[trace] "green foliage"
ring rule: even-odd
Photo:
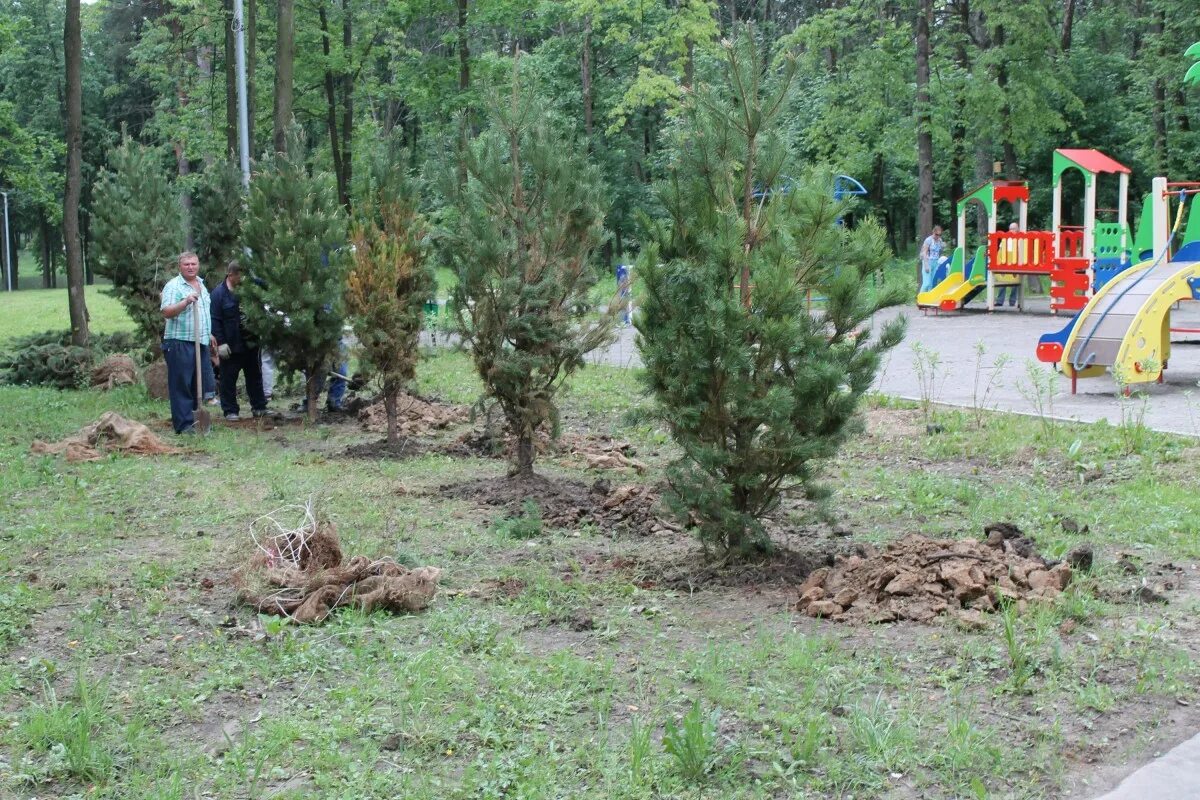
[[[698,783],[705,781],[717,755],[720,718],[720,711],[715,709],[706,715],[697,699],[678,724],[670,720],[666,722],[663,740],[664,749],[673,759],[682,777],[691,782]]]
[[[103,740],[104,729],[111,724],[111,718],[105,709],[106,696],[102,689],[91,685],[81,668],[77,673],[73,693],[65,700],[60,700],[48,682],[45,686],[43,703],[32,706],[17,726],[14,737],[28,750],[43,757],[44,761],[37,771],[47,778],[66,777],[85,782],[101,783],[114,776],[117,760]],[[38,778],[33,774],[20,776],[33,782]]]
[[[511,103],[493,102],[488,128],[462,152],[468,179],[459,196],[455,227],[445,236],[446,254],[459,280],[450,297],[458,332],[470,348],[487,397],[497,402],[516,441],[515,472],[531,474],[534,460],[533,435],[540,426],[558,421],[554,396],[570,374],[583,364],[583,356],[611,339],[615,309],[597,316],[588,306],[588,293],[596,279],[588,261],[602,240],[603,209],[598,171],[587,162],[582,148],[553,127],[532,95],[514,85]]]
[[[183,244],[181,208],[178,197],[162,168],[161,157],[157,150],[137,144],[127,138],[109,156],[109,169],[103,172],[96,187],[92,214],[95,239],[93,251],[96,272],[111,279],[114,293],[134,322],[142,345],[150,350],[160,341],[163,327],[160,305],[162,287],[177,272],[177,258]]]
[[[681,517],[695,521],[702,541],[722,551],[751,548],[766,542],[760,520],[778,507],[782,494],[794,486],[816,496],[819,461],[831,457],[851,432],[859,399],[870,387],[882,353],[901,340],[902,322],[885,324],[877,341],[859,328],[879,310],[902,300],[895,290],[873,290],[872,281],[889,257],[880,227],[869,221],[852,230],[835,224],[845,207],[832,200],[829,182],[815,177],[789,183],[784,171],[794,163],[778,122],[793,71],[770,75],[749,32],[726,51],[726,77],[719,88],[702,87],[687,106],[674,141],[668,176],[658,190],[670,223],[651,228],[652,242],[639,263],[645,282],[645,300],[636,322],[647,384],[656,402],[654,413],[669,428],[684,455],[669,471],[671,505]],[[811,312],[806,302],[810,290],[828,297],[824,310]]]
[[[0,383],[13,385],[42,386],[61,389],[73,389],[86,385],[89,369],[106,354],[134,352],[138,346],[133,335],[126,332],[91,337],[88,349],[70,345],[71,331],[46,331],[41,333],[15,338],[8,342],[4,352],[0,356]]]
[[[212,162],[204,171],[192,195],[191,222],[193,241],[203,269],[209,275],[211,283],[219,282],[229,261],[240,257],[241,228],[245,202],[242,187],[240,170],[236,164],[228,160]]]
[[[335,354],[342,335],[343,251],[346,236],[345,219],[337,200],[333,176],[323,171],[309,171],[305,163],[306,149],[297,129],[290,131],[288,153],[267,156],[252,181],[243,238],[249,253],[243,258],[249,277],[242,285],[242,309],[263,348],[273,353],[284,372],[304,371],[307,381],[308,408],[311,419],[317,417],[316,397],[319,375]]]
[[[495,531],[503,537],[520,540],[539,538],[543,532],[543,520],[540,508],[533,500],[526,500],[522,505],[521,514],[499,520],[495,525]]]
[[[427,262],[425,248],[426,224],[416,211],[417,195],[405,172],[403,155],[394,158],[379,155],[372,171],[372,191],[357,204],[355,219],[351,227],[352,261],[345,292],[346,309],[352,321],[364,361],[375,374],[382,387],[388,424],[388,442],[398,442],[396,401],[402,388],[414,380],[419,336],[424,320],[424,303],[435,291],[433,274]]]

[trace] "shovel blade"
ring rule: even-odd
[[[211,431],[212,425],[212,418],[210,412],[206,409],[202,407],[195,412],[195,427],[198,433],[202,435],[206,435]]]

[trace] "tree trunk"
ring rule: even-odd
[[[1065,53],[1070,50],[1072,42],[1072,34],[1073,22],[1076,5],[1076,0],[1065,0],[1064,14],[1061,38],[1061,50]]]
[[[353,101],[354,77],[351,68],[352,42],[352,22],[351,11],[348,0],[342,0],[343,22],[342,28],[343,60],[345,66],[341,79],[343,97],[342,140],[341,148],[344,192],[341,203],[349,214],[351,210],[350,188],[352,184],[353,172],[352,146],[353,140]]]
[[[287,131],[292,120],[293,106],[294,10],[294,0],[278,0],[275,81],[274,85],[273,146],[275,153],[285,153]]]
[[[180,202],[182,207],[185,239],[185,249],[190,250],[194,248],[194,236],[191,223],[191,197],[187,190],[183,189],[180,195]],[[180,179],[185,179],[190,173],[190,165],[182,142],[175,142],[175,153],[177,161],[177,173]],[[185,182],[181,181],[181,185],[186,186]]]
[[[319,385],[321,365],[317,365],[309,369],[306,373],[306,378],[305,389],[306,395],[307,417],[310,423],[316,423],[319,418],[318,404],[319,394],[318,387]]]
[[[234,27],[233,6],[232,0],[224,0],[223,6],[225,14],[224,35],[224,67],[226,95],[225,113],[226,119],[226,156],[236,160],[238,151],[238,124],[236,74],[236,40]]]
[[[49,223],[45,216],[44,212],[39,214],[40,222],[42,257],[42,289],[52,288],[52,277],[53,269],[52,246],[51,238],[52,234]]]
[[[931,107],[929,90],[930,74],[930,21],[932,14],[932,0],[920,0],[916,22],[916,84],[917,88],[916,105],[918,160],[918,240],[928,235],[933,225],[933,153]]]
[[[74,346],[87,347],[89,337],[87,313],[85,302],[82,258],[79,230],[79,209],[82,178],[81,170],[82,152],[82,102],[81,69],[82,50],[80,12],[80,0],[66,0],[64,39],[65,64],[67,169],[63,211],[63,230],[66,248],[69,312],[71,324],[71,341]]]
[[[91,255],[91,244],[90,215],[86,214],[81,216],[81,240],[84,270],[85,285],[94,285],[95,279],[90,257]]]
[[[389,445],[395,445],[399,443],[400,439],[399,435],[397,402],[398,392],[398,388],[389,388],[385,391],[384,400],[384,404],[387,422],[387,441]]]
[[[522,478],[532,477],[534,473],[533,467],[534,463],[534,449],[533,432],[527,426],[523,425],[520,430],[516,447],[516,460],[514,476]]]
[[[588,149],[591,150],[592,145],[591,141],[593,130],[593,104],[591,62],[592,28],[590,15],[586,22],[582,46],[581,74],[585,135]]]
[[[991,137],[981,137],[977,140],[976,149],[976,154],[975,176],[977,185],[993,178],[993,151],[994,145]],[[988,234],[988,223],[985,214],[978,213],[979,206],[975,204],[977,213],[976,220],[976,228],[980,243],[984,243]]]
[[[334,76],[330,67],[331,51],[330,34],[325,6],[323,2],[318,7],[318,14],[322,35],[322,52],[326,61],[324,72],[324,86],[326,97],[326,123],[330,140],[331,156],[340,201],[349,210],[349,205],[336,117],[337,107]]]
[[[1154,130],[1153,160],[1155,175],[1167,175],[1169,170],[1167,132],[1166,86],[1161,74],[1153,78],[1152,122]],[[1160,58],[1159,64],[1163,55],[1163,36],[1165,24],[1165,12],[1160,10],[1154,14],[1149,29],[1156,41],[1155,52]],[[1162,68],[1156,66],[1156,70]]]
[[[459,90],[461,96],[468,90],[470,83],[469,47],[467,26],[468,16],[468,0],[457,0],[457,45],[459,60]],[[465,187],[467,180],[467,171],[465,154],[460,154],[458,161],[457,177],[458,185],[460,191]],[[469,111],[464,106],[462,113],[460,132],[460,147],[465,148],[469,130]]]

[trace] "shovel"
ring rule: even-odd
[[[212,422],[210,413],[205,407],[203,401],[203,381],[201,343],[199,298],[193,305],[194,312],[195,376],[196,408],[194,426],[197,432],[202,435],[207,435],[211,429]]]

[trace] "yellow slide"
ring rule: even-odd
[[[1148,260],[1128,269],[1106,284],[1081,311],[1065,344],[1059,367],[1067,377],[1093,377],[1110,370],[1120,384],[1152,382],[1158,380],[1170,355],[1170,310],[1177,301],[1194,299],[1193,282],[1200,290],[1200,260],[1180,260],[1158,263]]]
[[[963,272],[953,272],[929,291],[919,293],[917,297],[917,306],[924,308],[937,308],[945,310],[953,310],[959,308],[976,292],[983,286],[983,282],[977,282],[964,278]]]

